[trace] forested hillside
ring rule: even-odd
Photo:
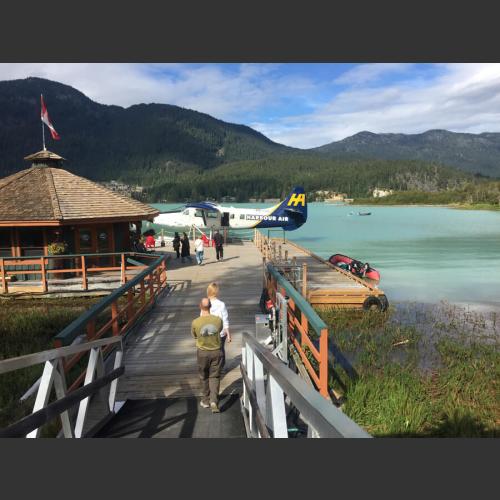
[[[174,175],[157,178],[154,185],[148,189],[149,199],[156,201],[182,201],[186,199],[220,198],[224,196],[233,196],[241,202],[251,197],[263,198],[282,197],[295,185],[302,185],[309,194],[317,190],[328,189],[347,193],[354,197],[370,196],[373,188],[380,186],[397,190],[418,190],[435,191],[457,187],[472,179],[470,175],[453,169],[416,161],[346,160],[334,160],[307,155],[302,156],[294,154],[258,160],[236,162],[205,171],[195,169],[179,171]]]
[[[444,130],[430,130],[421,134],[405,134],[389,133],[377,134],[365,131],[335,142],[316,148],[315,151],[333,157],[356,158],[401,159],[410,159],[434,162],[455,167],[471,173],[477,173],[493,177],[500,177],[500,133],[483,133],[479,134],[455,133]]]
[[[118,106],[109,106],[96,103],[77,90],[59,83],[37,78],[28,79],[0,82],[0,177],[25,168],[23,157],[41,149],[40,94],[43,93],[52,121],[61,137],[61,141],[53,141],[47,133],[47,147],[68,159],[67,168],[75,173],[97,180],[120,179],[125,181],[135,179],[146,185],[154,178],[169,172],[172,167],[195,166],[202,169],[215,167],[225,162],[260,158],[283,151],[294,150],[273,142],[258,132],[246,126],[226,123],[203,113],[165,104],[138,104],[125,109]]]

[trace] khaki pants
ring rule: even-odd
[[[220,375],[222,360],[221,350],[218,349],[210,351],[197,349],[197,357],[199,374],[202,385],[202,400],[206,403],[218,403],[218,396],[220,384]]]

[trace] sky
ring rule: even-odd
[[[420,133],[432,129],[445,129],[456,132],[500,132],[500,64],[452,63],[448,64],[382,63],[353,64],[339,63],[261,63],[244,64],[120,63],[31,63],[1,63],[0,80],[9,80],[33,76],[45,78],[67,84],[79,90],[96,102],[126,107],[141,103],[167,103],[200,111],[225,121],[248,125],[275,141],[292,147],[311,148],[346,138],[361,131],[380,133]]]

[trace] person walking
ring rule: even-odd
[[[172,242],[174,250],[176,253],[176,257],[177,259],[180,258],[180,250],[181,240],[178,232],[175,232],[175,234]]]
[[[204,256],[204,241],[199,237],[198,236],[194,243],[195,249],[195,254],[198,265],[202,265],[203,260]]]
[[[223,238],[217,229],[213,238],[215,244],[216,254],[217,261],[222,260],[223,260]]]
[[[214,414],[220,412],[218,405],[218,397],[220,385],[220,376],[222,356],[221,353],[221,339],[220,334],[223,328],[223,323],[221,319],[210,312],[211,304],[211,300],[205,297],[200,301],[200,316],[192,321],[191,330],[193,336],[196,340],[198,369],[200,378],[202,385],[202,398],[199,405],[204,408],[210,408]]]
[[[183,263],[185,262],[185,258],[188,258],[191,262],[192,260],[190,253],[190,244],[188,236],[184,231],[181,241],[181,262]]]
[[[231,342],[231,336],[229,330],[229,322],[227,309],[225,303],[218,298],[219,290],[219,286],[214,282],[213,282],[207,286],[207,295],[211,303],[210,313],[220,318],[223,323],[223,328],[220,334],[221,338],[221,371],[225,365],[225,342]]]

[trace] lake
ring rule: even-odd
[[[347,206],[312,202],[308,206],[308,222],[296,231],[287,232],[287,237],[325,258],[335,253],[342,253],[369,263],[381,273],[380,288],[385,291],[390,301],[438,302],[442,300],[461,305],[479,306],[489,309],[500,309],[500,212],[459,210],[440,207],[389,207],[373,206],[369,207]],[[180,204],[154,204],[158,209],[165,210],[180,206]],[[367,210],[373,214],[369,216],[348,215]],[[232,204],[236,207],[255,206],[255,204]],[[259,204],[261,208],[272,205]]]

